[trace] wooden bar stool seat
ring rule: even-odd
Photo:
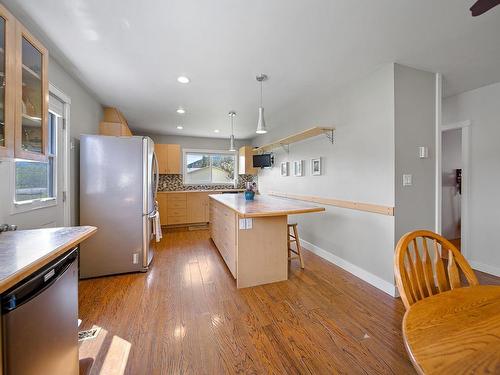
[[[304,269],[304,263],[302,255],[300,241],[297,228],[298,224],[296,223],[292,223],[288,224],[288,259],[290,260],[299,258],[301,268]],[[291,243],[294,242],[296,246],[296,250],[295,250],[291,248]],[[290,232],[290,229],[292,229],[292,232]],[[292,253],[294,254],[296,255],[292,255]]]

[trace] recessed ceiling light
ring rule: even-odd
[[[186,112],[186,110],[184,108],[180,107],[175,111],[179,114],[185,114]]]
[[[179,76],[177,79],[178,82],[181,83],[186,84],[190,82],[190,79],[188,77],[184,76]]]
[[[180,130],[184,129],[183,128],[183,126],[182,125],[178,125],[176,128]]]
[[[215,129],[214,131],[215,133],[219,133],[221,131],[219,129]]]

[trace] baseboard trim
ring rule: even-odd
[[[311,243],[301,238],[301,242],[305,248],[324,259],[336,265],[371,285],[393,297],[397,297],[397,290],[396,286],[365,270]]]
[[[469,261],[470,264],[473,269],[486,273],[499,277],[500,277],[500,268],[488,265],[486,265],[482,263],[474,261]]]

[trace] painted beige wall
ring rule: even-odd
[[[473,268],[500,276],[500,253],[497,240],[500,229],[499,213],[500,201],[499,187],[500,181],[500,148],[499,144],[500,134],[500,83],[494,84],[447,98],[443,102],[443,124],[449,124],[467,120],[471,120],[470,133],[470,142],[469,213],[468,243],[467,256]]]
[[[397,64],[395,64],[395,196],[395,243],[407,232],[419,229],[435,230],[435,225],[435,128],[435,74]],[[429,155],[428,159],[419,159],[418,154],[418,146],[428,147]],[[403,187],[402,182],[403,174],[412,174],[412,186]]]

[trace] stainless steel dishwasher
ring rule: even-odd
[[[53,375],[64,374],[79,374],[78,359],[78,249],[75,248],[47,265],[37,272],[20,282],[1,296],[3,365],[4,375],[14,375],[49,374]]]

